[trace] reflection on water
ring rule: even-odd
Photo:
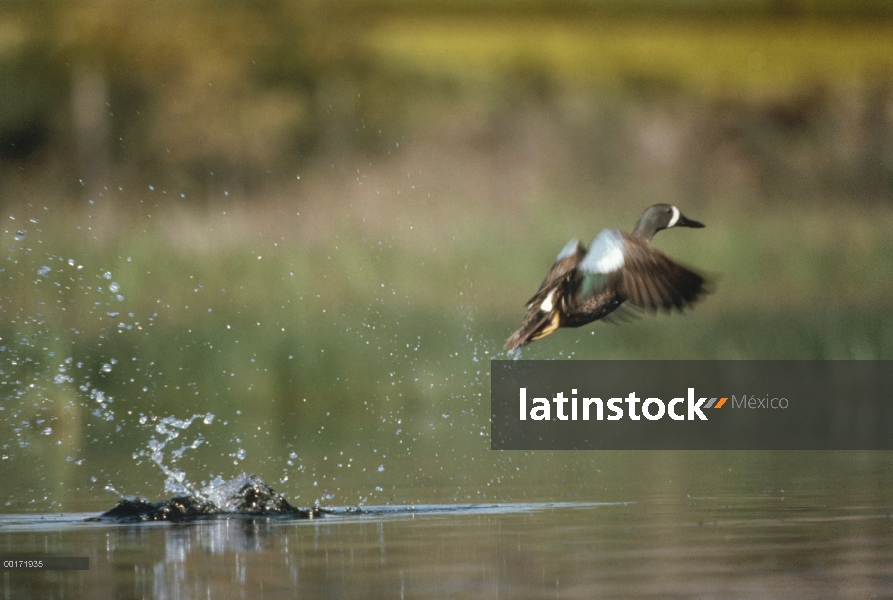
[[[893,524],[888,507],[866,504],[832,507],[815,506],[807,497],[652,498],[634,503],[527,504],[463,506],[372,507],[366,515],[345,510],[316,521],[299,521],[270,518],[229,518],[176,525],[156,524],[134,526],[82,523],[83,515],[1,517],[0,546],[4,554],[89,555],[90,571],[64,572],[3,572],[3,598],[273,598],[415,598],[419,597],[556,598],[629,597],[867,598],[881,596],[893,585],[889,567],[893,554]]]

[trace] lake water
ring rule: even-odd
[[[3,600],[85,598],[685,598],[877,598],[893,596],[893,504],[887,480],[888,453],[773,453],[763,468],[740,469],[723,482],[703,455],[679,452],[675,458],[696,468],[682,480],[668,480],[667,462],[645,468],[650,453],[629,453],[641,461],[624,485],[609,477],[611,488],[598,493],[590,482],[575,488],[587,497],[576,502],[532,502],[363,507],[362,513],[340,509],[320,519],[222,517],[185,523],[116,524],[83,522],[95,513],[0,516],[0,555],[89,556],[89,570],[42,572],[3,571],[0,593]],[[716,453],[715,462],[731,466],[730,453]],[[789,488],[772,486],[779,476],[788,478]],[[598,496],[626,496],[626,500],[598,501]],[[704,490],[712,485],[715,493],[690,494],[683,490]],[[506,490],[507,495],[521,495],[521,489]]]
[[[625,222],[603,215],[589,227],[591,207],[556,210],[551,203],[510,226],[493,228],[505,215],[445,208],[420,191],[391,213],[357,207],[310,237],[302,206],[256,214],[252,208],[218,217],[196,213],[175,244],[183,214],[115,213],[117,200],[98,199],[77,214],[36,205],[9,213],[0,308],[0,554],[8,556],[87,556],[89,571],[1,571],[0,599],[129,598],[742,598],[893,598],[891,518],[893,503],[890,452],[546,452],[490,450],[490,363],[523,314],[523,304],[566,239]],[[893,325],[887,288],[893,260],[889,238],[893,214],[849,206],[819,215],[810,206],[786,213],[767,206],[753,213],[685,211],[708,224],[701,237],[667,235],[661,249],[723,277],[714,294],[689,314],[560,332],[525,349],[525,359],[891,359]],[[84,522],[130,494],[159,501],[246,472],[259,475],[295,506],[363,506],[312,521],[232,516],[181,523],[123,524]],[[622,209],[630,226],[640,209]]]

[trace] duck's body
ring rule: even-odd
[[[683,216],[675,206],[661,204],[646,208],[630,235],[614,229],[606,229],[599,233],[588,250],[576,239],[570,241],[559,254],[553,266],[536,293],[527,304],[528,311],[520,328],[507,339],[504,347],[512,352],[531,342],[542,338],[562,327],[577,327],[604,318],[627,301],[640,308],[649,309],[681,310],[698,299],[704,292],[705,280],[702,276],[676,263],[650,245],[650,241],[657,231],[676,226],[700,228],[705,226]]]

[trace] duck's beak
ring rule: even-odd
[[[677,222],[674,226],[678,227],[679,226],[694,228],[703,228],[706,226],[702,223],[689,219],[683,215],[680,214],[680,216]]]

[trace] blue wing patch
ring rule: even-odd
[[[580,265],[579,270],[588,275],[608,275],[618,271],[624,266],[624,239],[622,233],[615,229],[605,229],[597,235]]]
[[[579,238],[574,238],[568,242],[560,252],[556,258],[555,262],[558,262],[575,254],[579,245]]]

